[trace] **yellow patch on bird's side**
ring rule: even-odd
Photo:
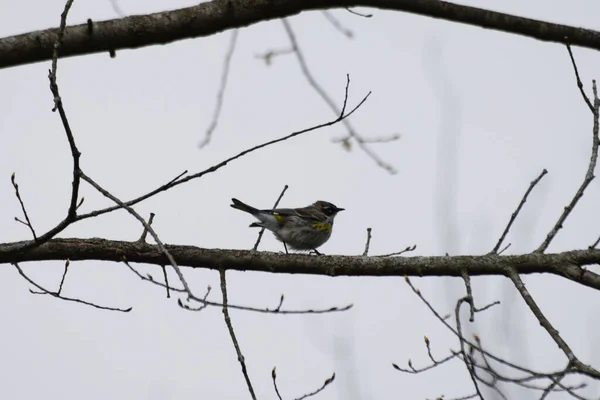
[[[283,216],[282,216],[278,214],[273,214],[273,215],[277,221],[279,221],[283,220]]]
[[[317,228],[318,230],[330,232],[332,227],[330,223],[319,222],[315,222],[313,225],[313,227]]]

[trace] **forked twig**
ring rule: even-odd
[[[75,298],[66,297],[62,296],[59,292],[53,292],[46,289],[41,286],[27,276],[20,267],[17,263],[12,263],[16,268],[19,274],[29,283],[37,288],[41,292],[37,292],[30,289],[30,292],[33,294],[52,295],[51,296],[67,301],[74,302],[90,306],[99,309],[111,311],[128,312],[132,310],[132,307],[125,309],[103,306],[94,303],[79,299]]]
[[[583,181],[570,203],[565,207],[563,212],[558,219],[556,223],[540,246],[534,251],[537,253],[543,253],[548,247],[558,232],[563,226],[564,223],[583,195],[587,187],[595,177],[594,172],[596,166],[598,155],[598,147],[600,143],[599,136],[599,124],[600,102],[597,91],[596,81],[592,80],[592,87],[594,96],[593,129],[592,148],[589,165]]]
[[[93,180],[81,171],[80,172],[80,177],[93,187],[103,195],[111,200],[124,209],[140,222],[153,238],[162,253],[166,256],[176,273],[189,297],[193,296],[190,288],[181,270],[172,256],[166,248],[152,227],[130,206],[124,203],[103,188]]]
[[[279,143],[303,134],[336,124],[347,119],[366,102],[372,92],[370,92],[352,109],[346,113],[350,81],[349,75],[347,75],[345,93],[342,110],[336,119],[298,131],[276,139],[268,141],[245,150],[231,157],[200,172],[176,179],[153,190],[135,199],[122,203],[127,206],[132,206],[157,194],[184,183],[214,172],[225,166],[229,163],[257,150]],[[125,208],[118,205],[109,207],[78,216],[76,220],[81,220],[111,212],[123,208]]]
[[[347,311],[354,307],[352,303],[342,307],[331,307],[327,309],[315,309],[293,310],[282,310],[284,297],[282,294],[276,308],[261,308],[228,304],[228,309],[235,309],[243,311],[247,311],[270,314],[292,315],[307,314],[323,314]],[[167,288],[171,291],[178,293],[188,293],[184,290],[186,289],[169,286],[161,282],[156,281],[151,275],[145,276],[135,269],[131,265],[125,258],[122,260],[130,270],[142,280],[153,284],[162,288]],[[199,298],[194,295],[190,299],[202,304],[198,309],[181,303],[181,307],[191,311],[200,311],[208,306],[212,306],[221,308],[223,303],[214,302],[207,300],[208,293],[210,293],[210,288],[203,298]]]
[[[313,76],[304,57],[304,55],[297,42],[296,36],[289,22],[286,18],[282,18],[282,22],[286,31],[302,72],[309,84],[327,104],[331,108],[334,113],[339,114],[339,110],[334,102],[320,84],[316,80]],[[393,174],[396,173],[395,168],[381,159],[367,146],[362,137],[355,130],[348,120],[344,120],[343,122],[350,136],[355,139],[361,149],[380,167]]]
[[[21,206],[22,211],[24,215],[25,221],[23,221],[16,217],[15,218],[16,221],[21,223],[29,228],[35,241],[37,241],[37,236],[35,231],[30,220],[23,201],[20,195],[19,187],[16,181],[15,173],[13,172],[11,176],[11,182],[15,190],[15,194]]]

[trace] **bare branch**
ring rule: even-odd
[[[355,15],[365,18],[369,18],[373,17],[373,14],[363,14],[355,11],[347,7],[346,10],[347,11]]]
[[[596,81],[593,80],[594,107],[593,118],[593,129],[592,148],[589,165],[583,181],[570,203],[565,208],[563,212],[552,229],[547,235],[546,239],[544,241],[535,252],[542,253],[546,250],[558,232],[563,226],[564,223],[583,195],[587,187],[595,177],[594,172],[596,166],[598,155],[598,147],[600,143],[599,136],[599,124],[600,102],[597,92]]]
[[[536,318],[537,318],[541,325],[547,332],[567,357],[569,361],[573,361],[576,358],[573,352],[568,345],[562,338],[554,327],[550,323],[544,315],[526,288],[518,273],[513,269],[508,269],[508,276],[511,280]],[[600,377],[600,372],[598,376]]]
[[[224,60],[220,84],[219,90],[217,96],[213,117],[212,121],[206,131],[204,139],[200,142],[199,147],[202,148],[206,146],[210,141],[213,133],[217,126],[222,107],[229,74],[230,66],[232,58],[236,46],[239,30],[233,29],[229,46],[229,47]]]
[[[74,302],[90,306],[95,308],[112,311],[124,312],[128,312],[132,310],[132,307],[125,309],[109,307],[100,305],[75,298],[71,298],[62,296],[59,292],[53,292],[46,289],[41,286],[28,277],[23,271],[17,263],[12,263],[16,268],[18,272],[26,281],[40,290],[42,292],[38,292],[30,290],[31,294],[37,294],[50,295],[56,298],[62,299],[62,300]]]
[[[228,304],[228,309],[235,309],[243,311],[249,311],[270,314],[292,315],[305,314],[324,314],[336,312],[342,312],[350,310],[353,306],[353,303],[342,307],[331,307],[327,309],[313,309],[291,310],[282,310],[284,295],[282,294],[277,307],[272,309],[268,308],[260,308]],[[186,293],[185,289],[169,286],[153,279],[151,275],[145,276],[140,273],[134,268],[131,265],[126,259],[120,260],[125,263],[128,268],[141,279],[163,288],[166,288],[174,292],[181,293]],[[213,302],[206,299],[211,289],[209,285],[207,291],[203,298],[199,298],[194,296],[190,299],[203,304],[198,309],[181,303],[181,307],[191,311],[200,311],[208,306],[212,306],[221,308],[224,304],[217,302]]]
[[[403,250],[398,252],[397,252],[381,255],[371,256],[374,257],[379,257],[383,258],[384,257],[389,257],[404,254],[404,253],[413,251],[416,249],[417,245],[415,244],[416,245],[408,246]]]
[[[470,377],[473,383],[476,392],[480,399],[482,400],[484,399],[479,388],[478,381],[476,378],[474,364],[471,358],[467,354],[465,350],[465,340],[459,340],[460,348],[460,352]],[[464,338],[462,331],[462,325],[460,319],[460,308],[463,303],[466,302],[468,303],[471,300],[467,297],[463,297],[457,301],[455,312],[455,317],[456,329],[459,338]]]
[[[80,179],[79,175],[80,169],[79,163],[80,153],[76,145],[58,88],[57,81],[57,62],[63,39],[65,32],[67,15],[74,0],[67,0],[65,7],[61,15],[60,27],[59,28],[52,46],[52,66],[48,76],[50,83],[50,89],[54,98],[54,106],[52,111],[58,110],[67,138],[73,160],[73,176],[71,198],[66,217],[57,225],[41,236],[31,241],[25,243],[22,247],[13,249],[17,252],[23,252],[34,248],[46,242],[62,231],[76,219],[77,202],[79,193]]]
[[[63,275],[61,279],[61,280],[57,294],[60,295],[62,290],[68,269],[68,268],[70,264],[70,260],[68,258],[65,262],[65,266]]]
[[[576,82],[581,94],[583,99],[586,103],[592,113],[596,114],[597,112],[586,94],[584,90],[582,81],[581,81],[576,63],[570,45],[567,40],[566,45],[572,64],[576,78]],[[565,39],[568,40],[568,38]]]
[[[255,1],[250,7],[246,1],[238,0],[221,1],[213,0],[190,7],[146,15],[137,15],[95,23],[93,40],[90,40],[86,24],[71,26],[67,29],[61,57],[76,56],[94,53],[105,53],[116,50],[139,48],[150,45],[165,44],[179,40],[212,35],[228,29],[242,28],[252,24],[270,20],[294,16],[304,11],[343,8],[357,15],[349,7],[365,7],[406,12],[525,36],[544,41],[563,43],[568,39],[571,45],[600,50],[600,32],[586,29],[546,22],[444,1],[432,0],[336,0],[314,0],[310,2],[303,0]],[[56,40],[57,32],[55,28],[0,39],[0,68],[47,60],[52,56],[52,46]]]
[[[195,174],[176,179],[152,191],[132,200],[123,203],[130,207],[159,193],[194,179],[197,179],[207,174],[215,172],[229,163],[257,150],[282,142],[300,135],[326,127],[334,125],[350,117],[355,111],[361,107],[371,94],[370,92],[349,112],[346,111],[350,81],[349,74],[347,76],[344,101],[342,110],[339,116],[335,119],[328,122],[313,126],[309,128],[294,132],[286,136],[266,142],[243,151],[221,162]],[[78,216],[77,220],[81,220],[100,215],[123,208],[120,206],[113,206],[86,214]]]
[[[24,215],[26,222],[22,221],[15,216],[15,220],[23,224],[29,228],[35,241],[37,241],[37,237],[28,215],[23,201],[20,195],[18,184],[16,182],[15,172],[11,176],[11,182],[15,190],[15,194],[21,206],[22,211]]]
[[[166,257],[178,276],[185,290],[189,297],[193,296],[190,288],[174,258],[166,248],[154,230],[133,208],[127,205],[104,189],[92,179],[80,171],[80,177],[88,183],[98,191],[121,207],[126,209],[132,216],[138,220],[151,235],[161,251]]]
[[[507,268],[515,267],[519,274],[545,273],[560,276],[585,286],[600,290],[600,275],[583,267],[600,263],[600,249],[576,250],[553,254],[485,255],[386,257],[338,256],[316,257],[303,254],[288,255],[268,252],[256,252],[249,250],[208,249],[183,245],[166,245],[165,248],[178,260],[178,265],[196,268],[267,272],[271,273],[320,275],[327,276],[461,276],[461,269],[466,268],[470,276],[493,275],[505,276]],[[14,248],[20,248],[24,242],[0,243],[0,264],[45,260],[94,260],[122,262],[124,255],[129,262],[159,265],[169,264],[169,260],[157,245],[92,238],[62,238],[53,240],[35,249],[22,253],[14,253]]]
[[[544,169],[537,178],[530,182],[529,188],[527,189],[515,211],[513,212],[509,221],[497,243],[491,252],[491,254],[497,254],[499,249],[513,224],[532,190],[547,173],[548,171]]]
[[[341,114],[335,103],[319,83],[315,79],[307,64],[303,53],[298,44],[295,33],[294,33],[288,20],[284,18],[282,21],[287,34],[303,74],[307,80],[309,84],[327,104],[335,114]],[[361,135],[359,135],[348,120],[342,121],[351,137],[355,139],[361,149],[380,167],[386,170],[390,173],[394,174],[397,171],[393,167],[382,160],[366,145]]]
[[[274,388],[279,400],[283,400],[280,394],[277,386],[276,377],[276,367],[273,367],[272,372],[271,374],[274,387]]]
[[[345,36],[349,39],[353,39],[353,32],[349,29],[344,27],[336,17],[334,17],[332,13],[328,10],[323,10],[322,13],[325,17],[332,25],[336,30]]]
[[[142,234],[138,240],[138,242],[146,242],[147,235],[148,233],[148,228],[147,230],[145,226],[144,228]],[[153,222],[155,215],[155,214],[151,212],[149,218],[148,222],[148,226],[151,226]]]
[[[367,239],[365,244],[365,248],[363,254],[363,256],[368,256],[369,248],[372,236],[371,235],[372,230],[369,226],[369,228],[367,228]]]
[[[306,394],[300,397],[296,398],[296,400],[302,400],[315,395],[319,393],[324,390],[327,386],[333,382],[335,378],[335,373],[333,373],[332,376],[326,379],[321,387],[314,391]]]
[[[228,309],[228,301],[226,283],[225,270],[219,270],[220,280],[220,284],[222,293],[223,305],[222,310],[224,317],[225,322],[227,326],[232,342],[236,351],[243,375],[245,379],[249,392],[253,400],[256,400],[256,396],[249,377],[246,366],[244,357],[242,353],[233,328],[229,314]]]
[[[474,323],[475,305],[473,295],[472,293],[471,280],[467,270],[463,269],[461,272],[461,276],[465,284],[466,291],[467,295],[465,298],[467,303],[469,304],[470,310],[470,316],[469,321]]]
[[[258,235],[257,240],[253,248],[254,251],[256,251],[259,245],[265,230],[264,226],[263,228],[261,228]],[[288,185],[286,184],[283,189],[279,196],[274,204],[273,209],[277,208],[278,205],[288,188]]]

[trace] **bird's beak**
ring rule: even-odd
[[[337,212],[343,211],[346,209],[342,208],[337,208]]]

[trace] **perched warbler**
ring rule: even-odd
[[[288,252],[287,245],[296,250],[314,250],[316,254],[320,254],[316,249],[328,241],[331,235],[335,216],[339,212],[344,210],[331,203],[323,201],[318,201],[307,207],[291,209],[275,209],[259,210],[233,198],[231,207],[248,213],[260,220],[251,224],[250,227],[261,227],[272,231],[277,239],[283,243],[287,254]]]

